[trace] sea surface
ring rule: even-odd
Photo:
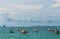
[[[58,35],[53,32],[48,31],[48,28],[56,29],[60,31],[60,26],[40,26],[36,27],[4,27],[6,28],[0,27],[0,39],[60,39],[60,34]],[[29,32],[25,34],[22,34],[20,31],[16,30],[21,28]],[[34,32],[34,30],[33,32],[34,28],[38,29],[38,32]],[[10,33],[9,29],[12,29],[14,33]]]

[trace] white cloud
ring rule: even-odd
[[[59,3],[60,3],[60,0],[52,0]]]
[[[27,10],[39,10],[43,8],[43,5],[40,4],[40,5],[24,5],[24,4],[16,5],[16,4],[5,4],[5,7],[2,7],[0,6],[0,15],[5,15],[5,16],[0,16],[0,17],[5,19],[6,14],[10,14],[8,15],[8,18],[13,19],[14,20],[15,19],[15,20],[20,20],[21,18],[23,21],[24,19],[27,20],[27,19],[30,19],[30,17],[27,17],[27,15],[29,15],[29,14],[22,14],[21,12],[19,12],[19,14],[18,14],[18,11],[25,11],[26,10],[27,11]],[[23,17],[23,16],[26,16],[26,17]],[[20,16],[19,14],[21,14]],[[18,15],[19,15],[19,16]]]
[[[54,7],[60,7],[60,3],[56,3],[56,4],[49,5],[49,6]]]
[[[42,4],[39,4],[39,5],[27,5],[27,4],[24,5],[24,4],[18,4],[17,6],[16,4],[5,4],[5,5],[3,4],[4,6],[2,7],[2,6],[0,6],[0,10],[38,10],[38,9],[42,9],[43,8],[43,5]],[[4,6],[6,6],[4,7]]]
[[[60,0],[52,0],[55,2],[57,2],[48,6],[55,7],[60,7]]]

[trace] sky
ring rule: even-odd
[[[60,0],[0,0],[0,25],[14,26],[40,26],[38,25],[43,26],[60,26],[59,22],[60,24]]]

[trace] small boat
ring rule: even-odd
[[[56,34],[59,34],[59,31],[57,29],[53,32]]]
[[[27,31],[23,30],[21,30],[21,33],[25,34],[28,33]]]
[[[52,31],[53,30],[49,28],[48,31]]]
[[[36,29],[34,29],[34,32],[38,32],[38,30]]]
[[[23,30],[20,28],[21,29],[16,29],[19,31]]]
[[[16,30],[21,31],[19,29]]]
[[[6,26],[7,25],[3,25],[4,29]]]
[[[11,29],[9,29],[10,33],[13,33],[13,30]]]

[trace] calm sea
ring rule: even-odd
[[[54,32],[49,32],[47,29],[49,28],[56,29],[60,31],[60,26],[41,26],[39,27],[10,27],[2,28],[1,26],[0,31],[0,39],[60,39],[60,33],[59,35],[52,33]],[[25,34],[23,34],[19,31],[16,30],[19,28],[21,28],[27,31],[29,32]],[[33,29],[36,28],[38,29],[38,32],[34,32]],[[9,29],[12,29],[14,33],[10,33]]]

